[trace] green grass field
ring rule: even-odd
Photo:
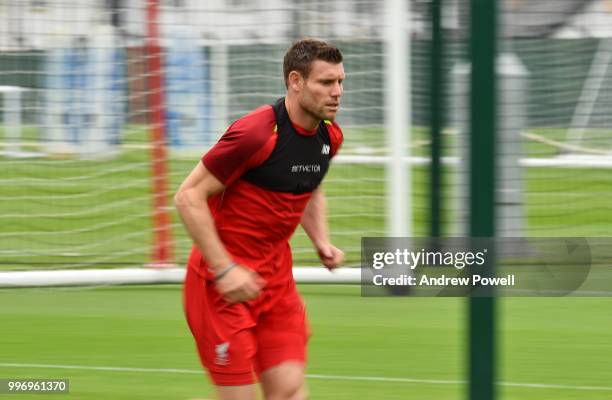
[[[213,399],[214,394],[199,364],[192,339],[183,317],[180,286],[174,286],[0,290],[0,315],[2,338],[0,345],[0,378],[70,378],[71,395],[53,395],[58,399]],[[309,350],[308,385],[312,399],[458,400],[466,397],[466,299],[412,298],[361,298],[356,286],[303,286],[299,287],[307,302],[313,334]],[[602,400],[612,397],[612,340],[611,299],[514,299],[499,299],[498,359],[500,383],[497,387],[501,400]],[[40,395],[19,395],[20,399],[39,399]]]
[[[182,312],[180,287],[176,286],[0,290],[0,378],[71,378],[71,395],[52,398],[81,399],[213,399],[211,388],[202,372]],[[140,147],[127,147],[113,160],[82,161],[71,159],[17,159],[0,157],[0,216],[3,226],[0,232],[0,270],[19,269],[113,267],[141,265],[149,261],[152,240],[149,153]],[[309,308],[312,329],[308,383],[312,399],[413,399],[458,400],[466,397],[466,299],[416,298],[362,298],[355,286],[300,286]],[[501,400],[602,400],[612,398],[612,298],[508,298],[499,300],[498,389]],[[608,236],[612,229],[612,176],[607,169],[527,168],[524,186],[525,215],[524,225],[527,236]],[[335,165],[326,182],[331,230],[335,243],[347,251],[349,264],[359,264],[360,237],[384,235],[387,210],[383,168],[379,166]],[[423,167],[413,167],[413,234],[427,235],[428,170]],[[170,191],[174,191],[198,160],[194,157],[170,159]],[[304,234],[298,231],[293,241],[297,265],[312,265],[317,261]],[[177,262],[183,263],[191,244],[173,213]],[[355,143],[380,143],[380,130],[365,130],[347,138],[347,152],[359,150]],[[554,156],[556,150],[541,143],[526,143],[525,156]],[[126,144],[145,144],[144,130],[134,127],[126,134]],[[457,193],[449,180],[444,189],[447,207]],[[554,129],[535,132],[560,141],[565,133]],[[426,147],[419,147],[413,153],[424,156]],[[423,140],[426,132],[416,130],[415,137]],[[19,399],[41,398],[22,394]],[[446,222],[456,217],[447,213]]]

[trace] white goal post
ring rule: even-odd
[[[94,286],[117,285],[176,284],[184,282],[186,268],[124,268],[122,269],[97,269],[75,270],[29,271],[16,271],[0,272],[0,288],[44,287],[61,286]],[[320,283],[343,284],[356,284],[360,282],[361,272],[360,268],[339,268],[331,272],[323,267],[302,267],[293,269],[293,274],[297,283]]]

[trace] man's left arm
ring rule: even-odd
[[[338,267],[344,261],[344,252],[339,249],[330,243],[326,212],[326,199],[320,187],[313,192],[312,196],[307,205],[301,220],[301,224],[307,234],[312,242],[324,266],[331,270]]]

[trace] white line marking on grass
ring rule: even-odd
[[[172,373],[185,374],[204,374],[204,371],[183,369],[145,368],[123,367],[70,365],[34,364],[18,363],[0,363],[0,367],[11,368],[25,368],[58,369],[87,370],[118,372]],[[358,381],[387,382],[442,385],[460,385],[467,384],[467,381],[461,380],[440,380],[392,377],[356,376],[324,375],[320,374],[306,374],[307,379],[335,380]],[[496,384],[502,386],[529,388],[556,389],[586,391],[612,391],[612,387],[598,386],[562,385],[557,384],[525,383],[507,382],[501,381]]]
[[[32,368],[51,369],[62,369],[85,370],[120,372],[140,372],[163,373],[194,374],[204,374],[204,371],[180,369],[164,369],[144,368],[122,367],[98,366],[68,365],[33,364],[11,363],[0,363],[0,367]]]
[[[522,383],[504,382],[498,382],[498,384],[502,386],[519,387],[533,388],[556,389],[583,390],[584,391],[612,391],[612,387],[592,386],[581,386],[567,385],[549,384],[527,383]]]
[[[419,379],[410,378],[392,377],[380,377],[358,376],[344,376],[330,375],[308,374],[307,378],[313,379],[332,380],[350,380],[382,382],[413,383],[424,384],[443,384],[450,385],[465,384],[468,382],[457,380],[441,380]]]

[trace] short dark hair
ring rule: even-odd
[[[315,60],[320,60],[337,64],[343,62],[343,56],[339,49],[325,42],[308,38],[294,42],[284,55],[283,67],[285,86],[288,87],[288,78],[291,71],[298,71],[303,77],[307,78],[311,70],[312,64]]]

